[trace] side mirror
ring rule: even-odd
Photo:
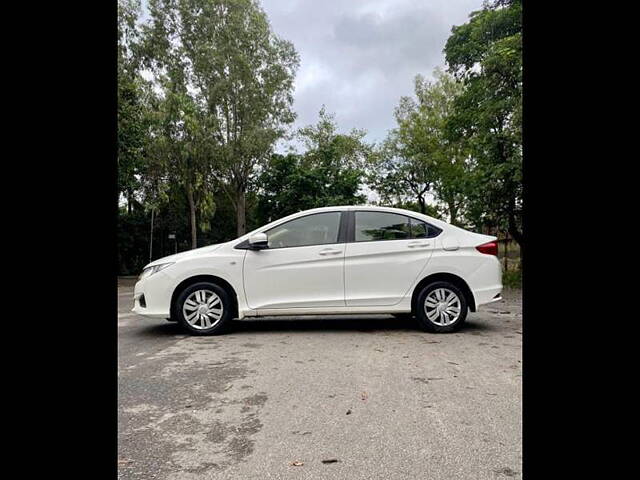
[[[255,250],[259,250],[268,248],[268,238],[266,233],[259,232],[253,235],[249,239],[249,245],[250,249]]]

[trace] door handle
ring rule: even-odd
[[[319,252],[319,255],[333,255],[341,253],[343,251],[339,250],[330,248],[326,248],[328,249],[324,249]]]
[[[426,247],[430,245],[430,242],[411,242],[407,245],[409,249],[410,248],[421,248]]]

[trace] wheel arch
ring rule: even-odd
[[[411,302],[412,311],[415,311],[415,305],[420,291],[428,284],[438,281],[447,281],[458,287],[464,295],[470,312],[475,312],[476,309],[475,299],[471,290],[466,281],[457,275],[451,273],[441,272],[429,275],[421,280],[416,286],[413,291]]]
[[[174,305],[177,298],[183,290],[189,286],[199,282],[208,282],[213,283],[224,289],[228,294],[231,300],[233,316],[231,318],[238,318],[238,299],[236,291],[228,281],[218,276],[206,274],[202,274],[200,275],[196,275],[183,280],[174,288],[171,299],[171,311],[173,311]]]

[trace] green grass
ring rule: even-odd
[[[512,270],[510,267],[509,271],[503,271],[503,275],[502,280],[503,286],[509,288],[522,288],[522,271],[518,268]]]

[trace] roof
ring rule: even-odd
[[[359,210],[376,211],[401,214],[402,215],[416,217],[440,227],[451,227],[451,225],[443,221],[415,211],[392,207],[365,205],[344,205],[340,206],[320,207],[301,211],[284,218],[291,219],[304,214],[320,212]]]

